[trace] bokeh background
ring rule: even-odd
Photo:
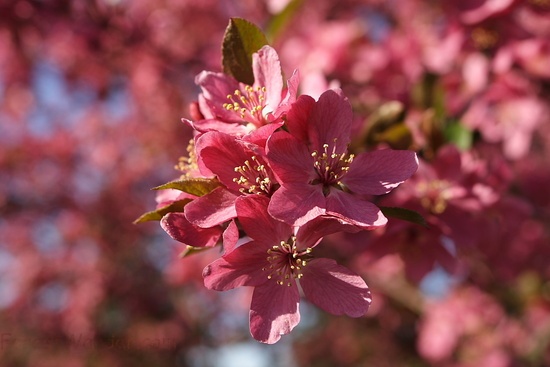
[[[377,0],[0,0],[0,366],[121,366],[425,366],[550,367],[550,171],[548,146],[550,130],[550,0],[453,0]],[[181,259],[183,245],[170,239],[156,222],[133,225],[135,219],[156,206],[153,188],[178,176],[174,168],[193,134],[179,119],[191,118],[188,108],[200,92],[193,79],[202,70],[220,71],[222,35],[230,17],[244,17],[261,27],[279,53],[286,76],[298,67],[302,76],[301,91],[316,96],[329,87],[341,86],[354,106],[358,131],[355,150],[383,145],[418,151],[425,169],[385,201],[420,211],[429,220],[430,229],[394,219],[384,231],[356,236],[335,236],[326,241],[325,251],[365,277],[375,299],[368,315],[359,319],[331,316],[303,302],[301,324],[274,347],[254,342],[248,332],[249,291],[245,289],[224,293],[204,290],[200,271],[220,253],[212,250]]]

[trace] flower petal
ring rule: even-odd
[[[235,167],[240,167],[253,156],[253,153],[242,144],[233,136],[219,132],[212,131],[204,134],[197,140],[197,153],[206,167],[217,176],[220,181],[229,189],[237,192],[241,186],[232,180],[241,176],[235,172]]]
[[[311,97],[307,95],[301,95],[294,104],[293,103],[287,114],[286,125],[290,133],[299,140],[306,144],[309,144],[308,127],[308,120],[312,110],[315,105],[315,100]]]
[[[189,246],[200,247],[214,247],[222,234],[222,227],[202,228],[198,227],[190,223],[185,216],[184,213],[176,212],[178,213],[169,213],[162,218],[160,222],[161,226],[172,238]]]
[[[202,94],[204,99],[200,100],[201,104],[201,112],[207,108],[212,112],[213,116],[218,116],[221,120],[231,122],[239,122],[240,120],[236,118],[234,113],[223,107],[225,103],[230,102],[226,96],[231,95],[237,90],[239,90],[239,83],[232,78],[222,73],[216,73],[207,71],[203,71],[196,76],[195,83],[202,88]],[[203,112],[203,114],[208,115]]]
[[[349,222],[350,224],[371,229],[385,225],[388,219],[384,216],[379,208],[370,202],[361,198],[345,192],[332,188],[331,187],[329,195],[326,198],[326,214],[335,216]]]
[[[242,137],[243,141],[249,142],[261,147],[265,147],[267,140],[274,132],[274,131],[283,126],[283,122],[273,122],[260,127],[256,129],[251,131],[247,134]]]
[[[271,112],[274,112],[281,102],[281,98],[283,85],[282,73],[279,58],[276,51],[270,46],[266,45],[252,55],[252,65],[254,77],[254,87],[266,87],[266,106],[263,111],[264,115]]]
[[[192,223],[203,228],[213,227],[236,217],[235,204],[234,206],[235,201],[238,196],[232,193],[225,188],[220,186],[215,189],[211,192],[190,202],[185,208],[185,217]]]
[[[268,209],[269,214],[278,219],[290,225],[299,226],[321,215],[325,215],[325,200],[320,185],[312,185],[304,184],[302,185],[294,185],[287,187],[281,186],[272,196]]]
[[[418,167],[418,160],[415,152],[404,150],[396,150],[384,149],[360,154],[354,159],[347,174],[343,177],[342,182],[353,192],[358,194],[375,195],[381,195],[389,192],[414,174]]]
[[[256,286],[268,281],[267,274],[261,269],[267,265],[267,249],[259,243],[253,242],[248,242],[206,266],[203,271],[204,284],[206,288],[221,291],[229,290],[241,286]]]
[[[361,317],[366,313],[372,301],[370,292],[368,287],[362,278],[345,267],[337,264],[333,259],[312,259],[303,269],[303,276],[300,280],[300,284],[307,299],[325,311],[335,315],[347,315],[351,317]]]
[[[270,281],[260,286],[255,288],[252,298],[250,313],[250,330],[253,337],[257,340],[264,343],[272,344],[278,341],[282,335],[288,334],[300,322],[299,305],[300,296],[297,285],[294,283],[291,287],[278,285],[275,281]]]
[[[319,216],[307,222],[300,227],[296,235],[296,239],[298,251],[304,250],[309,247],[314,247],[323,237],[333,233],[342,232],[355,233],[363,230],[360,227],[352,225],[347,221],[333,216]]]
[[[313,108],[308,121],[309,127],[309,134],[312,146],[311,150],[323,151],[323,144],[329,144],[335,147],[337,152],[345,152],[350,141],[351,127],[353,118],[351,105],[348,100],[343,94],[341,90],[328,90],[323,93]]]
[[[239,231],[237,225],[233,219],[223,233],[223,245],[224,253],[227,254],[233,251],[236,247],[237,243],[239,239]]]
[[[238,198],[236,202],[236,212],[243,229],[249,237],[261,243],[265,243],[269,247],[278,243],[282,240],[286,240],[292,235],[292,228],[287,224],[275,219],[269,214],[267,210],[270,200],[266,196],[260,195],[250,195]]]
[[[219,131],[220,132],[235,136],[240,136],[244,135],[248,132],[247,127],[239,123],[235,122],[227,122],[216,119],[205,119],[201,120],[195,121],[194,122],[187,120],[186,121],[191,127],[199,132]]]
[[[299,70],[295,69],[291,77],[287,81],[287,88],[284,93],[284,97],[279,105],[276,110],[272,113],[270,117],[270,121],[277,120],[291,108],[292,104],[296,102],[296,97],[298,92],[298,88],[300,80]]]
[[[274,133],[269,139],[266,148],[266,154],[270,165],[278,180],[281,184],[292,183],[296,182],[301,183],[308,183],[317,177],[314,167],[314,161],[306,145],[301,142],[290,134],[282,131]]]

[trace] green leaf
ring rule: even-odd
[[[268,44],[266,37],[259,27],[244,19],[240,18],[231,18],[225,32],[222,45],[222,62],[224,73],[232,76],[237,80],[243,83],[250,85],[254,84],[254,77],[252,69],[252,54],[256,52],[263,46]]]
[[[217,179],[195,178],[184,178],[178,180],[172,181],[156,187],[152,190],[174,189],[188,193],[197,196],[201,196],[205,195],[209,193],[221,184],[219,182]]]
[[[183,212],[185,205],[191,201],[191,199],[186,199],[182,200],[179,200],[161,208],[145,213],[138,218],[132,223],[136,224],[141,223],[149,221],[160,221],[164,215],[173,212]]]
[[[444,132],[447,141],[454,143],[459,149],[466,150],[470,149],[472,145],[473,141],[473,135],[472,131],[459,122],[452,122],[445,127]]]
[[[403,208],[397,207],[380,207],[383,214],[387,217],[395,218],[408,221],[417,224],[421,225],[425,227],[428,227],[427,223],[422,215],[415,211]]]

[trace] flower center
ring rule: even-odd
[[[174,168],[182,172],[184,177],[194,177],[198,171],[197,157],[195,153],[195,142],[193,138],[189,142],[187,149],[188,155],[187,157],[180,157],[177,163]]]
[[[246,160],[242,166],[238,166],[234,168],[234,171],[241,175],[233,179],[233,181],[242,187],[238,190],[243,194],[262,194],[271,195],[274,190],[275,181],[269,169],[267,169],[262,159],[255,156],[252,156],[250,161]]]
[[[348,154],[347,150],[341,153],[336,152],[336,144],[330,149],[329,144],[323,144],[323,152],[314,151],[310,154],[314,159],[314,166],[319,176],[319,180],[316,180],[312,183],[322,183],[326,186],[335,185],[341,185],[340,179],[348,172],[350,164],[351,164],[354,158],[354,154]],[[338,140],[335,138],[334,143]]]
[[[304,258],[309,256],[312,250],[309,246],[306,250],[298,251],[296,243],[296,237],[292,236],[287,242],[283,241],[267,250],[267,261],[270,265],[262,268],[262,271],[267,271],[270,273],[266,276],[270,280],[276,280],[277,284],[291,286],[296,283],[293,280],[303,278],[302,269],[307,263]]]
[[[449,189],[450,185],[446,180],[436,180],[428,182],[423,182],[418,184],[417,189],[419,193],[420,201],[421,205],[427,210],[434,214],[441,214],[447,209],[447,202],[451,197]]]
[[[233,94],[227,95],[228,103],[224,103],[223,106],[226,110],[236,112],[240,117],[240,118],[246,121],[251,122],[257,127],[262,125],[266,122],[262,112],[265,106],[265,99],[266,87],[259,87],[253,88],[252,86],[246,85],[244,87],[244,91],[240,90],[235,90]]]
[[[481,27],[476,27],[478,28],[473,29],[471,33],[471,37],[475,46],[481,50],[486,50],[492,48],[498,42],[499,38],[498,33],[494,30],[489,29]]]

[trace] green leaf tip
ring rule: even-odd
[[[259,27],[252,23],[242,18],[231,18],[224,34],[222,46],[222,64],[224,73],[232,76],[238,81],[250,85],[254,84],[254,77],[252,69],[252,54],[256,52],[263,46],[268,44],[267,38]]]
[[[415,211],[408,209],[397,207],[380,207],[383,214],[387,217],[389,217],[403,220],[408,221],[412,223],[421,225],[428,228],[429,227],[425,219],[422,215]]]
[[[221,184],[216,179],[198,178],[183,178],[178,180],[172,181],[156,187],[152,189],[154,190],[173,189],[181,191],[197,196],[201,196],[205,195],[209,193]]]
[[[135,220],[132,224],[137,224],[149,221],[160,221],[164,215],[173,212],[183,212],[185,205],[191,201],[190,199],[186,199],[182,200],[176,201],[170,204],[155,210],[145,213]]]

